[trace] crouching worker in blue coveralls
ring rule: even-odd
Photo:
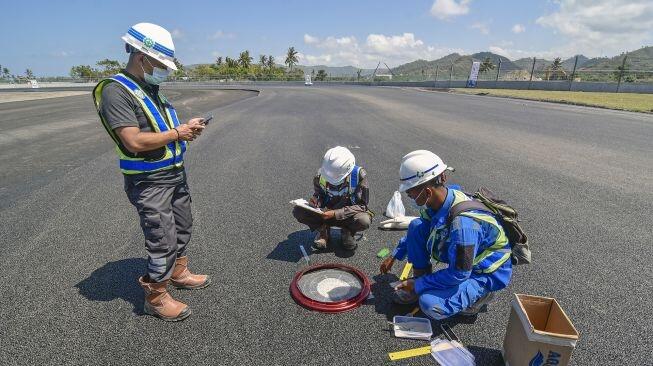
[[[381,263],[381,272],[386,273],[391,269],[394,261],[408,259],[413,265],[414,278],[406,280],[396,287],[393,299],[397,304],[409,304],[418,302],[422,312],[438,321],[455,315],[475,315],[483,306],[491,301],[494,292],[505,288],[510,282],[512,270],[510,245],[503,228],[491,214],[481,211],[465,211],[450,220],[449,215],[452,206],[471,199],[455,186],[445,186],[447,165],[436,155],[427,150],[417,150],[403,157],[400,169],[401,182],[400,191],[405,192],[420,210],[420,217],[411,222],[406,236],[401,239],[392,255]],[[436,263],[441,262],[447,264],[446,268],[432,272],[431,260]]]

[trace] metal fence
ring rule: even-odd
[[[579,61],[577,56],[573,63],[569,60],[555,64],[551,61],[534,58],[527,61],[523,60],[492,64],[478,75],[479,86],[502,88],[506,85],[519,85],[522,89],[525,84],[530,88],[537,89],[545,85],[546,89],[565,90],[574,90],[574,84],[585,85],[589,83],[597,83],[595,89],[617,91],[632,90],[647,90],[649,84],[653,91],[653,69],[648,69],[653,62],[650,58],[639,58],[626,55],[621,58],[621,66],[614,68],[614,59],[601,59],[592,61],[590,66]],[[452,87],[469,78],[473,59],[465,62],[455,62],[449,65],[438,65],[415,70],[407,74],[398,73],[388,69],[378,69],[373,73],[354,75],[327,75],[322,78],[312,74],[312,82],[378,84],[426,83],[432,82],[434,86],[450,85]],[[181,83],[188,82],[219,84],[281,82],[304,82],[304,76],[296,71],[282,75],[262,73],[254,74],[213,75],[209,76],[193,75],[191,70],[190,75],[170,78],[171,82]],[[35,79],[41,83],[85,84],[98,82],[99,78],[39,77]],[[0,78],[0,83],[24,87],[29,85],[29,81],[26,77]],[[612,66],[611,68],[601,67],[601,63]],[[598,84],[607,85],[598,89]]]

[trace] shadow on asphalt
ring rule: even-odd
[[[311,247],[315,234],[308,229],[293,232],[288,235],[287,239],[278,243],[276,247],[265,258],[270,259],[295,263],[299,262],[303,256],[299,246],[303,245],[308,255],[316,255],[332,253],[339,258],[348,258],[354,255],[354,251],[345,250],[341,246],[341,238],[338,230],[331,230],[331,238],[327,247],[325,250],[315,251]]]
[[[143,310],[144,294],[138,282],[138,277],[143,275],[146,264],[145,258],[129,258],[108,263],[92,272],[90,276],[82,281],[75,285],[81,295],[92,301],[111,301],[117,299],[123,299],[133,305],[133,312],[137,315],[143,315]]]

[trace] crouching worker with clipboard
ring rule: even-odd
[[[368,208],[369,198],[369,188],[365,170],[361,167],[356,165],[354,155],[345,147],[337,146],[327,151],[317,175],[313,179],[314,193],[307,205],[298,203],[293,210],[293,216],[301,223],[306,224],[311,230],[318,231],[312,246],[316,250],[326,250],[330,237],[330,228],[334,226],[340,227],[342,231],[342,246],[344,250],[353,251],[358,247],[353,234],[369,229],[373,214]]]

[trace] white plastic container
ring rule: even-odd
[[[431,353],[433,358],[442,366],[475,366],[475,358],[463,345],[456,341],[444,340],[437,338],[431,342]]]
[[[430,320],[426,318],[402,316],[394,316],[393,321],[394,333],[396,337],[405,338],[424,340],[430,340],[433,334]]]

